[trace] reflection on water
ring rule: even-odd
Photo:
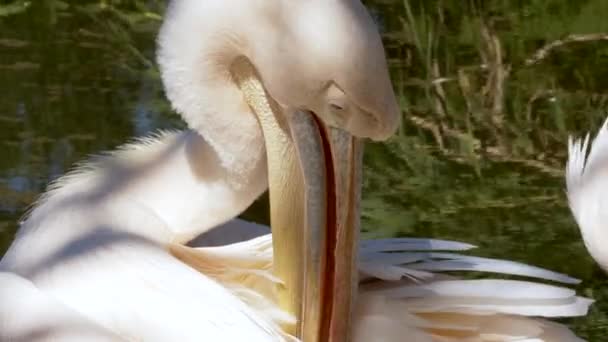
[[[595,342],[608,333],[608,297],[606,276],[595,266],[586,253],[565,202],[561,169],[564,162],[566,132],[596,127],[607,108],[608,45],[600,40],[569,46],[529,65],[526,59],[546,43],[576,33],[608,32],[605,21],[608,11],[605,0],[584,1],[574,9],[558,1],[532,2],[511,12],[501,6],[476,8],[436,2],[367,1],[384,29],[396,86],[407,117],[400,135],[386,144],[372,144],[366,149],[363,227],[369,236],[431,236],[461,240],[480,245],[479,254],[528,262],[571,274],[584,280],[579,290],[599,301],[588,318],[570,321],[581,335]],[[153,59],[154,34],[162,8],[162,1],[126,1],[119,11],[95,1],[63,2],[43,0],[34,2],[20,14],[8,14],[0,4],[0,164],[0,251],[4,250],[12,238],[18,219],[45,186],[87,155],[114,148],[129,139],[165,127],[184,127],[163,97]],[[244,215],[259,221],[266,221],[266,204],[263,199]],[[487,12],[487,22],[464,14]]]

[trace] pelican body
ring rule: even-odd
[[[360,152],[356,138],[386,139],[397,129],[400,115],[388,74],[380,37],[369,14],[358,0],[317,0],[302,2],[283,0],[177,0],[170,3],[159,37],[158,59],[167,96],[191,129],[181,132],[167,132],[129,144],[111,154],[99,156],[54,183],[25,218],[12,245],[0,263],[0,271],[10,273],[11,283],[16,275],[33,288],[62,304],[61,311],[76,313],[125,340],[164,341],[236,340],[265,341],[298,336],[310,341],[332,334],[344,337],[352,310],[350,304],[353,292],[355,240],[358,217],[353,208],[358,197],[359,179],[355,172]],[[180,247],[198,235],[237,216],[270,186],[273,226],[278,242],[275,274],[284,284],[276,287],[279,309],[261,311],[254,309],[255,295],[239,295],[182,261],[188,258]],[[13,338],[22,329],[17,325],[15,334],[4,328],[2,338]]]
[[[158,59],[167,96],[190,127],[186,131],[164,132],[132,142],[111,153],[97,156],[53,183],[25,217],[10,248],[0,262],[0,340],[55,341],[344,341],[511,341],[517,338],[544,341],[578,341],[566,327],[530,316],[562,317],[584,315],[591,301],[559,286],[502,280],[467,281],[449,277],[443,271],[476,270],[542,278],[551,281],[576,283],[567,276],[512,262],[462,256],[452,253],[472,246],[448,241],[404,239],[370,241],[358,244],[362,139],[385,140],[399,127],[400,113],[389,78],[381,40],[373,21],[359,0],[174,0],[170,5],[158,39]],[[270,193],[272,234],[228,244],[221,232],[222,247],[190,247],[187,242],[223,224],[237,225],[239,233],[254,228],[248,223],[233,220],[267,189]],[[514,292],[507,294],[496,290],[510,285]]]

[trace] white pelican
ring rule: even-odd
[[[569,155],[566,172],[568,198],[570,207],[579,227],[586,247],[591,255],[604,270],[608,272],[608,250],[605,245],[608,241],[608,195],[608,184],[607,180],[608,174],[608,120],[606,120],[595,138],[591,142],[590,150],[588,154],[590,139],[589,133],[583,140],[570,138],[569,143]]]
[[[471,246],[445,241],[409,239],[375,240],[357,245],[361,144],[356,138],[386,139],[398,126],[400,113],[390,83],[380,37],[359,0],[176,0],[171,4],[159,37],[159,60],[168,96],[191,130],[159,134],[90,161],[56,182],[28,214],[0,266],[0,341],[266,341],[300,339],[307,341],[399,341],[578,341],[566,327],[530,316],[573,316],[585,314],[591,301],[576,296],[572,290],[524,281],[488,280],[460,280],[431,271],[472,270],[500,272],[572,283],[576,280],[555,273],[511,262],[424,251],[463,250]],[[273,235],[220,247],[187,248],[187,241],[237,216],[268,187],[270,192]]]

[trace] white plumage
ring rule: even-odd
[[[75,342],[84,341],[101,342],[120,341],[119,337],[110,331],[87,319],[81,314],[71,309],[48,294],[41,291],[32,283],[23,278],[11,273],[0,272],[0,299],[1,303],[0,310],[0,340],[5,341],[50,341]]]
[[[45,213],[46,221],[57,225],[24,224],[16,240],[2,262],[2,270],[15,272],[33,280],[35,284],[17,276],[4,273],[0,279],[0,316],[5,326],[0,332],[0,341],[45,327],[43,320],[31,315],[33,309],[42,314],[48,312],[50,336],[61,333],[76,339],[94,336],[103,342],[115,334],[126,341],[158,341],[207,339],[261,341],[289,339],[278,330],[278,324],[292,319],[274,305],[271,287],[279,280],[271,276],[272,248],[270,235],[255,237],[268,232],[268,228],[238,220],[231,221],[225,226],[210,231],[197,244],[221,245],[247,238],[252,240],[222,246],[197,248],[201,256],[197,261],[199,273],[182,263],[136,229],[147,227],[147,232],[168,230],[161,221],[131,202],[118,200],[118,196],[112,196],[110,203],[96,202],[95,210],[78,199],[65,206],[66,214],[80,219],[62,234],[65,218],[50,214],[57,213],[56,205],[74,196],[93,195],[106,190],[98,180],[109,177],[124,160],[134,169],[140,162],[145,165],[164,149],[158,149],[186,133],[171,133],[124,149],[89,165],[97,165],[67,177],[42,199],[28,222]],[[453,254],[475,247],[465,243],[427,239],[385,239],[364,241],[360,245],[359,266],[362,282],[355,328],[357,341],[441,341],[511,341],[514,335],[540,341],[579,341],[565,326],[526,316],[564,317],[585,315],[591,301],[576,296],[573,290],[537,283],[506,280],[462,280],[446,275],[443,271],[483,271],[538,278],[576,285],[577,280],[554,272],[514,262]],[[57,236],[70,233],[75,239],[73,255],[54,252],[49,227],[56,227]],[[65,327],[79,321],[97,328],[87,329],[85,336],[77,324],[69,331]],[[79,230],[74,227],[112,226],[114,230]],[[130,212],[131,220],[118,220],[117,213]],[[169,159],[178,160],[183,150],[174,149]],[[183,177],[172,179],[176,188],[187,189],[178,182]],[[48,262],[48,255],[62,255],[54,262]],[[30,341],[58,341],[51,337]],[[182,194],[168,191],[165,196]],[[191,255],[193,249],[181,246]]]
[[[197,228],[205,231],[206,220],[214,221],[223,208],[239,211],[228,188],[219,182],[203,182],[189,164],[198,154],[188,154],[188,146],[203,141],[195,134],[188,131],[165,134],[127,146],[109,155],[101,157],[61,179],[40,200],[20,228],[15,240],[0,263],[0,270],[14,273],[32,282],[39,291],[106,329],[129,341],[198,341],[206,339],[264,341],[281,338],[282,334],[270,317],[260,315],[224,287],[177,260],[167,250],[167,243],[180,241],[180,231],[164,215],[183,202],[181,219],[187,219],[187,213],[204,216]],[[0,330],[0,341],[9,339],[11,329]],[[0,308],[10,314],[12,309],[0,303]]]
[[[165,133],[130,144],[113,153],[95,158],[53,184],[22,223],[15,240],[0,263],[0,341],[269,341],[294,339],[281,328],[295,319],[277,307],[275,288],[281,281],[271,271],[274,260],[269,235],[220,247],[185,247],[190,239],[236,217],[268,187],[264,141],[257,121],[231,73],[235,58],[246,57],[256,69],[270,97],[285,115],[303,108],[357,136],[383,139],[398,127],[399,112],[389,80],[379,35],[358,0],[175,0],[170,7],[159,40],[159,59],[168,96],[192,130]],[[591,301],[576,296],[573,290],[530,282],[499,280],[458,280],[442,271],[490,271],[575,284],[568,276],[512,262],[454,255],[473,246],[449,241],[416,239],[391,239],[362,242],[359,252],[360,287],[353,328],[356,341],[577,341],[566,327],[544,320],[525,316],[575,316],[585,314]],[[233,220],[239,234],[252,225]]]
[[[553,285],[520,280],[486,279],[465,280],[443,273],[445,271],[480,271],[529,277],[576,285],[578,280],[558,273],[512,261],[467,256],[453,253],[475,248],[467,244],[445,240],[396,238],[362,241],[359,254],[360,290],[354,329],[356,341],[520,341],[582,341],[562,325],[530,316],[555,317],[585,316],[591,300],[576,296],[575,291]],[[252,289],[271,297],[265,287],[276,280],[270,276],[272,264],[272,249],[271,238],[266,227],[239,220],[234,220],[197,240],[197,244],[207,245],[228,244],[221,246],[195,248],[202,256],[199,271],[213,275],[221,283],[239,293],[247,292],[243,288]],[[215,260],[226,260],[225,255],[230,255],[231,265],[240,265],[255,259],[255,267],[235,268],[242,272],[237,276],[226,276],[224,272],[213,272],[217,266]],[[262,236],[241,242],[231,243],[251,236],[250,231]],[[249,276],[258,279],[253,284],[242,280]]]
[[[569,138],[569,155],[566,172],[567,193],[570,207],[579,227],[586,247],[591,255],[604,270],[608,271],[608,250],[605,245],[608,240],[608,195],[608,119],[600,129],[595,139],[591,140],[588,133],[584,139]]]

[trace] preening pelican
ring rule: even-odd
[[[167,132],[130,144],[113,153],[97,157],[54,183],[24,220],[0,267],[0,341],[273,341],[277,340],[330,341],[459,341],[578,341],[566,327],[530,316],[558,317],[584,315],[590,303],[567,288],[524,281],[490,280],[460,280],[439,272],[457,270],[491,271],[571,283],[577,281],[560,274],[512,262],[462,256],[450,252],[468,249],[470,245],[440,240],[398,239],[367,241],[358,246],[362,138],[386,139],[398,128],[400,113],[390,82],[381,40],[368,13],[358,0],[175,0],[171,4],[159,36],[158,58],[167,95],[191,129],[183,132]],[[270,193],[272,234],[220,247],[187,247],[189,240],[236,217],[268,188]]]

